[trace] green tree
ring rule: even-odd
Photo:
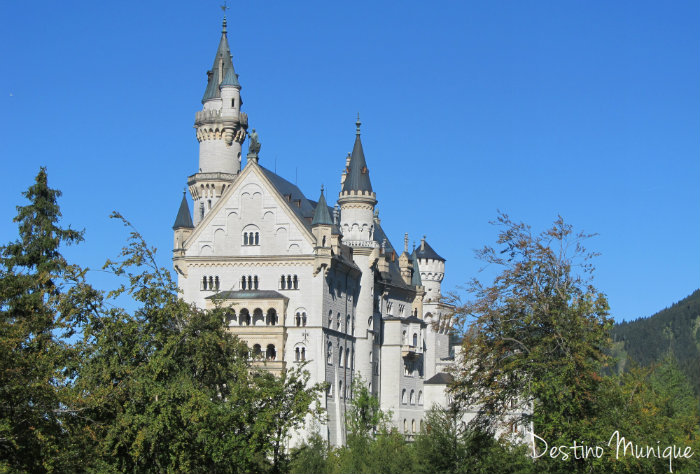
[[[477,252],[478,257],[498,272],[492,283],[486,285],[475,279],[469,287],[473,300],[458,307],[457,314],[468,329],[463,344],[464,363],[457,369],[453,395],[461,402],[479,408],[473,426],[493,432],[500,426],[514,423],[527,427],[533,421],[536,433],[554,444],[571,442],[589,434],[586,420],[594,407],[597,388],[601,381],[600,372],[606,361],[605,351],[609,343],[608,331],[612,323],[608,316],[608,306],[605,296],[591,285],[592,267],[591,259],[596,255],[583,247],[588,234],[576,233],[560,216],[549,229],[535,236],[526,224],[514,222],[506,214],[500,214],[495,224],[500,227],[496,248],[488,246]]]
[[[248,348],[224,328],[224,310],[202,311],[178,298],[177,288],[168,271],[157,266],[153,249],[149,248],[138,233],[124,220],[125,225],[132,229],[128,246],[124,248],[119,261],[106,263],[106,269],[125,278],[125,283],[107,296],[112,299],[126,293],[140,306],[132,313],[108,304],[91,314],[83,328],[79,347],[83,357],[75,389],[85,415],[84,437],[92,443],[86,450],[86,458],[95,472],[173,473],[177,472],[202,473],[268,472],[279,468],[279,443],[309,412],[309,405],[321,388],[307,386],[308,377],[298,371],[290,371],[280,378],[254,370],[247,362]]]
[[[41,167],[34,184],[23,194],[30,204],[17,207],[18,213],[14,220],[19,226],[19,239],[0,249],[0,472],[28,472],[37,473],[70,470],[71,460],[67,453],[66,423],[73,412],[64,396],[72,375],[67,369],[71,353],[64,336],[70,335],[68,320],[79,307],[66,304],[81,281],[84,273],[80,268],[69,264],[61,253],[61,246],[78,243],[83,240],[82,232],[59,227],[61,214],[57,201],[62,193],[48,187],[46,169]]]

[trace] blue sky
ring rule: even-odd
[[[262,142],[261,164],[296,182],[309,197],[316,200],[322,183],[336,197],[345,155],[353,147],[355,113],[361,113],[364,146],[384,228],[399,249],[406,231],[416,242],[423,234],[447,262],[448,271],[443,287],[451,290],[479,273],[472,250],[495,241],[496,231],[489,223],[499,209],[541,231],[560,214],[576,228],[600,234],[588,246],[602,254],[597,260],[596,285],[607,294],[616,320],[650,315],[691,293],[700,283],[700,152],[700,4],[696,1],[652,2],[637,1],[593,2],[532,1],[490,2],[267,2],[229,2],[229,40],[242,87],[243,107]],[[159,252],[160,263],[170,268],[173,223],[187,176],[196,171],[198,146],[192,127],[220,36],[221,1],[166,1],[136,2],[50,1],[4,2],[0,5],[0,150],[4,178],[0,193],[0,243],[15,239],[14,210],[42,164],[48,167],[50,185],[61,190],[64,223],[86,230],[86,243],[67,252],[75,260],[94,269],[118,253],[126,238],[125,230],[107,217],[113,209],[125,214]],[[104,285],[104,276],[97,272],[91,278]]]

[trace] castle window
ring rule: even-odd
[[[200,219],[203,219],[205,212],[205,207],[203,202],[201,202],[200,205]]]
[[[254,276],[254,280],[253,281],[254,285],[254,289],[258,290],[258,276],[256,276],[258,275]]]
[[[331,328],[332,328],[332,318],[333,318],[332,314],[332,310],[329,310],[328,319],[328,327]]]
[[[291,275],[287,275],[287,287],[288,289],[292,289],[292,279]]]
[[[306,354],[305,347],[302,347],[301,350],[301,360],[304,361],[306,360]]]
[[[249,310],[245,308],[241,310],[239,317],[239,325],[244,326],[249,326],[251,321]]]
[[[345,350],[345,362],[347,367],[349,368],[351,367],[350,350],[351,349],[347,348]]]
[[[423,405],[423,398],[422,391],[419,391],[418,393],[418,397],[417,401],[418,405]]]
[[[272,361],[276,360],[276,352],[275,347],[272,343],[267,346],[266,355],[266,359]]]
[[[220,283],[219,278],[220,277],[216,276],[214,278],[214,288],[217,292],[218,291],[220,287]]]
[[[346,331],[349,335],[351,332],[350,319],[350,315],[348,314],[346,317]]]
[[[404,419],[403,422],[403,429],[404,433],[407,433],[407,419]]]
[[[301,348],[297,347],[295,349],[295,359],[297,362],[300,361],[300,349]]]
[[[416,347],[417,347],[418,343],[418,337],[417,333],[414,333],[413,336],[413,346]]]
[[[403,389],[402,391],[401,400],[402,404],[406,404],[407,400],[407,393],[406,389]]]
[[[259,246],[259,231],[249,231],[251,230],[243,232],[243,246]],[[246,226],[249,228],[255,229],[255,226]]]
[[[416,423],[414,418],[412,421],[412,433],[416,433]]]
[[[307,316],[305,312],[303,312],[302,315],[302,326],[304,326],[304,328],[307,324]]]
[[[210,198],[208,201],[208,209],[210,210],[212,206],[212,202]]]
[[[336,328],[339,332],[341,329],[341,315],[338,311],[337,315]]]
[[[203,276],[202,283],[202,290],[207,290],[207,281],[208,281],[206,276]]]
[[[415,405],[415,391],[413,390],[411,390],[410,395],[410,403],[411,405]]]
[[[246,290],[247,288],[247,281],[245,276],[242,276],[241,279],[241,288],[242,290]]]
[[[209,285],[209,289],[212,290],[214,289],[214,280],[213,276],[209,276],[208,279]]]
[[[277,315],[275,309],[271,308],[270,308],[267,313],[266,321],[267,325],[276,325],[277,321]]]
[[[234,108],[235,108],[235,98],[232,98],[231,101],[231,107]]]
[[[293,287],[294,289],[298,289],[298,280],[297,275],[294,275],[293,278]]]
[[[339,347],[339,367],[343,367],[343,348],[341,347]]]
[[[327,363],[330,365],[332,365],[333,361],[333,352],[332,343],[330,342],[328,342],[327,349]]]
[[[260,344],[256,344],[253,346],[253,350],[252,354],[253,358],[258,358],[262,356],[262,352]]]
[[[285,277],[286,276],[282,275],[280,281],[280,289],[284,290],[285,288],[286,290],[286,282]]]
[[[341,381],[339,381],[339,386],[338,390],[339,396],[340,398],[344,398],[343,386],[343,382]]]

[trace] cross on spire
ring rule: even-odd
[[[223,16],[222,29],[222,33],[226,33],[227,29],[226,11],[230,9],[227,5],[227,1],[225,0],[224,0],[224,4],[220,6],[224,14]]]

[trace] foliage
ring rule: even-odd
[[[576,437],[576,422],[586,417],[594,400],[593,396],[600,381],[599,373],[606,359],[605,351],[611,321],[607,316],[608,305],[604,296],[589,283],[593,268],[590,260],[596,255],[587,251],[583,244],[591,235],[576,233],[560,216],[551,228],[535,236],[528,225],[512,221],[506,214],[499,214],[496,224],[501,228],[497,243],[499,248],[485,247],[478,252],[478,257],[501,270],[492,283],[486,286],[476,279],[472,282],[470,290],[475,299],[457,308],[457,314],[469,329],[464,339],[464,362],[457,371],[454,392],[456,399],[470,406],[479,406],[479,412],[473,423],[476,427],[494,432],[499,425],[511,423],[527,426],[533,420],[542,434],[553,440]]]
[[[76,287],[81,285],[84,272],[78,267],[69,264],[61,253],[60,246],[78,243],[83,240],[82,232],[59,227],[58,222],[61,215],[57,200],[61,192],[48,187],[46,170],[41,168],[32,186],[23,194],[29,201],[29,205],[17,207],[18,213],[14,220],[19,226],[19,239],[0,249],[0,472],[54,472],[71,469],[72,459],[67,455],[66,422],[74,413],[65,403],[64,396],[73,374],[66,371],[71,355],[70,348],[66,345],[67,323],[74,309],[69,305]]]
[[[253,371],[247,361],[248,348],[225,330],[223,310],[204,311],[186,303],[178,297],[177,289],[168,271],[156,265],[154,252],[132,228],[129,244],[121,253],[122,261],[106,263],[105,268],[126,278],[126,283],[108,295],[111,299],[126,292],[141,306],[132,314],[114,307],[92,313],[83,328],[80,348],[82,359],[75,391],[92,422],[83,427],[92,443],[86,450],[95,453],[93,468],[99,472],[262,472],[279,470],[280,446],[290,429],[299,426],[322,387],[307,387],[308,375],[300,370],[290,370],[279,379],[266,372]],[[131,227],[120,215],[114,214],[127,226]]]
[[[696,395],[700,395],[700,370],[698,370],[698,360],[700,360],[700,290],[696,290],[692,294],[667,308],[647,318],[640,318],[634,321],[618,323],[612,328],[612,335],[621,347],[617,351],[621,361],[621,368],[625,368],[625,362],[629,359],[643,366],[649,366],[662,360],[667,352],[671,350],[678,362],[679,366],[691,382]]]

